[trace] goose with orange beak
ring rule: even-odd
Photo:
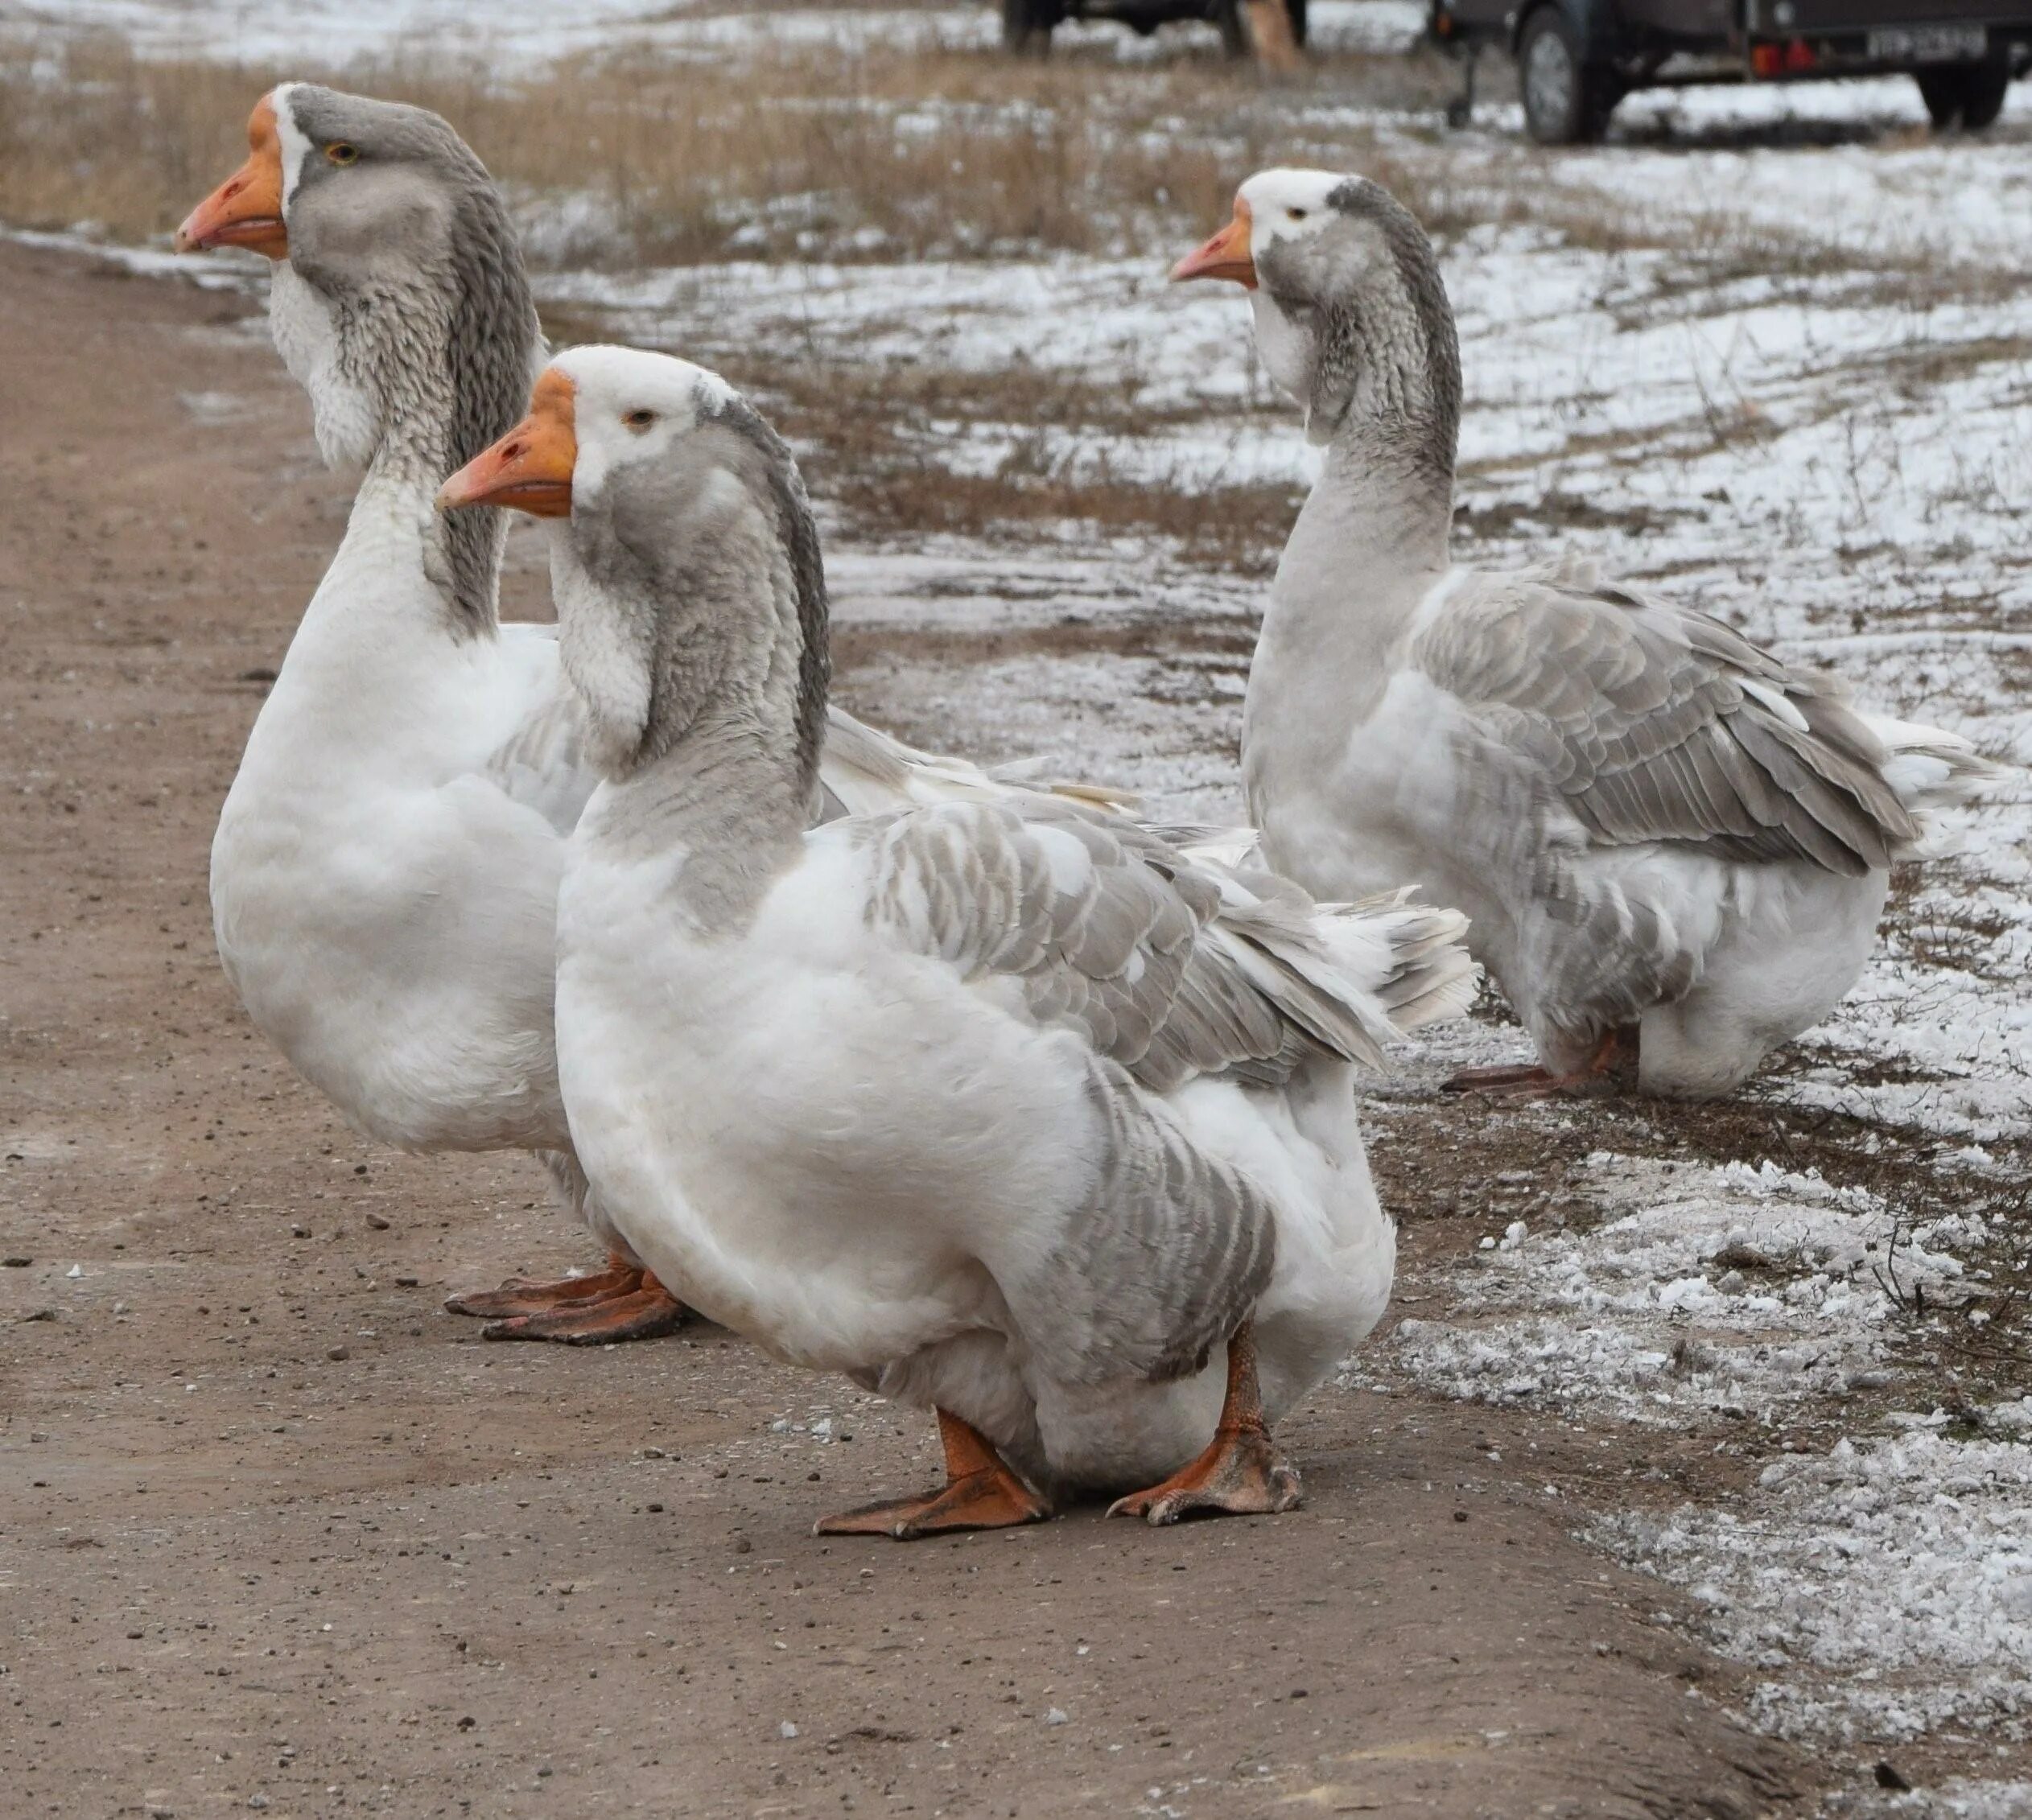
[[[265,97],[249,120],[248,161],[193,210],[178,236],[186,250],[249,247],[273,261],[270,318],[278,350],[311,397],[318,443],[331,463],[363,471],[343,542],[300,624],[250,736],[212,846],[212,896],[221,958],[254,1023],[360,1130],[406,1150],[533,1151],[609,1254],[605,1270],[453,1298],[451,1310],[488,1319],[488,1337],[602,1344],[670,1332],[685,1310],[630,1251],[579,1167],[558,1086],[552,1019],[555,895],[566,842],[599,776],[587,751],[587,722],[560,673],[555,628],[500,621],[497,592],[507,514],[493,506],[446,514],[434,509],[442,479],[501,436],[527,406],[542,340],[512,223],[488,172],[443,119],[421,109],[292,83]],[[861,809],[997,789],[975,766],[911,750],[836,710],[827,719],[825,801]],[[538,486],[503,503],[568,509],[569,492]]]
[[[439,503],[455,512],[509,504],[546,518],[563,651],[603,779],[573,836],[558,904],[558,1067],[579,1158],[638,1255],[711,1316],[796,1362],[836,1370],[937,1412],[947,1477],[935,1490],[825,1517],[819,1533],[909,1538],[1038,1521],[1069,1495],[1122,1493],[1114,1513],[1165,1524],[1189,1513],[1280,1512],[1298,1502],[1299,1481],[1270,1427],[1371,1328],[1387,1300],[1395,1245],[1364,1161],[1352,1077],[1395,1033],[1457,1010],[1473,987],[1455,915],[1406,904],[1317,908],[1286,882],[1234,872],[1176,838],[1060,796],[1019,789],[809,823],[826,723],[828,600],[816,527],[789,450],[724,381],[690,364],[623,348],[580,348],[554,360],[524,421],[447,481]]]
[[[1455,565],[1449,550],[1463,383],[1453,317],[1432,245],[1412,214],[1371,181],[1317,171],[1272,170],[1243,184],[1230,224],[1174,270],[1178,279],[1227,279],[1247,287],[1264,368],[1301,409],[1324,463],[1278,566],[1246,692],[1242,753],[1249,809],[1271,863],[1321,896],[1342,899],[1409,886],[1469,912],[1471,946],[1510,999],[1539,1051],[1538,1065],[1468,1071],[1453,1085],[1533,1093],[1625,1085],[1666,1096],[1706,1097],[1740,1085],[1774,1048],[1824,1018],[1856,981],[1872,949],[1892,862],[1914,853],[1935,813],[1976,791],[1991,769],[1959,735],[1859,712],[1835,678],[1783,662],[1717,620],[1647,596],[1573,558],[1507,575]]]
[[[550,1025],[554,900],[563,843],[595,780],[581,759],[573,707],[558,674],[553,628],[500,622],[496,602],[505,515],[495,511],[443,520],[431,507],[439,476],[498,435],[521,411],[542,344],[512,226],[487,171],[444,121],[425,111],[298,83],[263,97],[249,121],[247,161],[193,210],[176,235],[180,251],[251,249],[274,261],[270,311],[278,349],[311,397],[319,445],[332,463],[365,471],[343,543],[301,623],[254,727],[213,843],[212,888],[219,952],[254,1023],[363,1130],[406,1150],[531,1150],[611,1251],[607,1270],[547,1283],[523,1281],[451,1305],[492,1319],[489,1336],[597,1343],[668,1332],[685,1311],[625,1251],[576,1167],[557,1089]]]

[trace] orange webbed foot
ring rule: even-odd
[[[1301,1476],[1276,1446],[1267,1431],[1259,1427],[1217,1433],[1214,1443],[1189,1465],[1156,1486],[1115,1501],[1107,1514],[1142,1518],[1153,1526],[1169,1525],[1189,1514],[1275,1514],[1296,1509],[1302,1501]]]
[[[1542,1066],[1533,1064],[1472,1068],[1458,1071],[1441,1085],[1442,1093],[1473,1092],[1528,1099],[1557,1095],[1607,1093],[1633,1084],[1637,1047],[1635,1034],[1612,1030],[1602,1038],[1595,1052],[1581,1068],[1569,1073],[1556,1074]]]
[[[877,1503],[820,1519],[814,1526],[814,1535],[868,1534],[904,1541],[952,1531],[1009,1527],[1045,1520],[1053,1513],[1049,1502],[1030,1489],[1005,1464],[991,1444],[968,1423],[942,1408],[938,1413],[949,1482],[938,1490],[917,1498]]]
[[[1109,1509],[1108,1516],[1140,1517],[1155,1526],[1171,1524],[1189,1514],[1275,1514],[1298,1507],[1303,1494],[1300,1475],[1273,1442],[1261,1406],[1252,1321],[1243,1321],[1228,1343],[1226,1396],[1213,1440],[1194,1460],[1156,1485],[1117,1500]]]
[[[691,1318],[691,1311],[649,1272],[641,1272],[639,1287],[626,1292],[563,1303],[550,1310],[494,1322],[483,1330],[483,1337],[490,1340],[530,1340],[585,1346],[612,1344],[662,1337],[676,1332]]]

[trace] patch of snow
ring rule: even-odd
[[[1781,1735],[1815,1742],[1914,1738],[1952,1724],[2022,1736],[2032,1708],[2032,1447],[2018,1440],[1950,1439],[1930,1422],[1887,1438],[1840,1441],[1824,1456],[1783,1459],[1766,1469],[1746,1513],[1686,1507],[1666,1517],[1625,1512],[1596,1523],[1594,1539],[1628,1563],[1686,1588],[1706,1610],[1705,1625],[1725,1653],[1783,1674],[1760,1684],[1752,1700],[1752,1717]]]
[[[1703,1168],[1597,1152],[1564,1186],[1597,1209],[1626,1209],[1589,1232],[1532,1229],[1514,1220],[1501,1240],[1486,1239],[1454,1287],[1457,1320],[1403,1320],[1384,1343],[1355,1356],[1350,1370],[1367,1376],[1387,1365],[1444,1396],[1681,1425],[1690,1417],[1769,1422],[1805,1397],[1840,1396],[1891,1381],[1885,1365],[1890,1321],[1898,1304],[1919,1294],[1937,1307],[1960,1299],[1964,1269],[1950,1249],[1982,1236],[1980,1223],[1959,1216],[1910,1227],[1873,1195],[1762,1164]]]
[[[1843,1791],[1824,1800],[1820,1812],[1844,1820],[2022,1820],[2032,1813],[2032,1782],[1980,1781],[1954,1777],[1935,1787],[1891,1793],[1876,1789]]]

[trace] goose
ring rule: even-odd
[[[1174,268],[1176,279],[1228,279],[1247,289],[1264,368],[1300,406],[1323,463],[1280,560],[1246,689],[1242,751],[1247,809],[1269,864],[1321,896],[1350,897],[1408,883],[1470,917],[1470,947],[1510,1001],[1538,1050],[1537,1066],[1466,1071],[1448,1085],[1528,1093],[1628,1086],[1663,1097],[1712,1097],[1744,1082],[1772,1049],[1823,1019],[1854,984],[1872,948],[1893,861],[1917,852],[1936,810],[1971,795],[1993,768],[1958,735],[1861,712],[1834,678],[1784,662],[1713,618],[1651,597],[1577,559],[1502,574],[1454,564],[1449,553],[1461,380],[1454,323],[1431,244],[1414,216],[1375,182],[1318,171],[1268,170],[1242,185],[1230,224]]]
[[[305,612],[249,739],[213,841],[210,880],[216,942],[225,971],[256,1027],[361,1131],[406,1151],[534,1152],[608,1253],[606,1269],[547,1283],[512,1279],[499,1291],[452,1298],[448,1308],[489,1319],[488,1337],[601,1344],[670,1332],[686,1311],[631,1251],[578,1167],[558,1085],[552,1026],[555,901],[567,840],[596,781],[578,699],[561,674],[554,627],[500,621],[497,590],[506,518],[495,509],[443,518],[432,506],[439,481],[518,418],[542,354],[538,323],[505,207],[484,167],[443,118],[418,109],[294,82],[263,97],[249,121],[249,159],[182,224],[179,250],[246,247],[274,261],[269,311],[278,350],[311,397],[319,447],[330,463],[364,471],[341,545]],[[966,761],[921,753],[834,710],[822,775],[830,806],[868,809],[1000,787]]]
[[[563,652],[602,779],[573,833],[558,903],[558,1064],[576,1153],[637,1254],[698,1308],[781,1357],[937,1411],[948,1481],[934,1492],[822,1519],[818,1533],[911,1536],[1037,1521],[1076,1491],[1123,1493],[1115,1511],[1164,1523],[1190,1511],[1279,1512],[1296,1502],[1300,1480],[1268,1427],[1372,1328],[1387,1300],[1395,1245],[1365,1163],[1352,1076],[1395,1032],[1460,1010],[1471,987],[1457,914],[1400,902],[1329,910],[1280,879],[1229,869],[1124,817],[1037,792],[863,813],[810,826],[828,682],[826,590],[817,536],[796,464],[777,434],[722,378],[688,363],[624,348],[578,348],[551,361],[525,422],[445,484],[447,513],[505,504],[547,519]]]

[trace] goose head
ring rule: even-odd
[[[541,340],[517,244],[500,195],[481,163],[442,118],[423,109],[292,82],[265,95],[249,117],[247,160],[192,212],[175,237],[179,252],[247,248],[275,261],[270,315],[278,350],[312,399],[320,448],[334,464],[368,465],[391,439],[411,446],[436,478],[500,434],[521,410]]]
[[[446,481],[437,498],[443,511],[504,506],[548,521],[563,665],[589,713],[595,760],[612,779],[629,776],[705,727],[746,726],[775,742],[809,788],[815,776],[828,674],[826,595],[817,532],[793,457],[775,430],[721,377],[686,361],[632,348],[586,346],[557,356],[540,374],[525,419]]]
[[[1259,353],[1273,381],[1305,409],[1309,439],[1325,444],[1358,423],[1366,434],[1404,440],[1423,457],[1441,460],[1450,476],[1460,410],[1460,368],[1453,322],[1430,242],[1416,218],[1383,187],[1365,178],[1313,170],[1272,169],[1251,177],[1237,192],[1231,221],[1173,269],[1173,280],[1226,279],[1242,285],[1250,294]]]

